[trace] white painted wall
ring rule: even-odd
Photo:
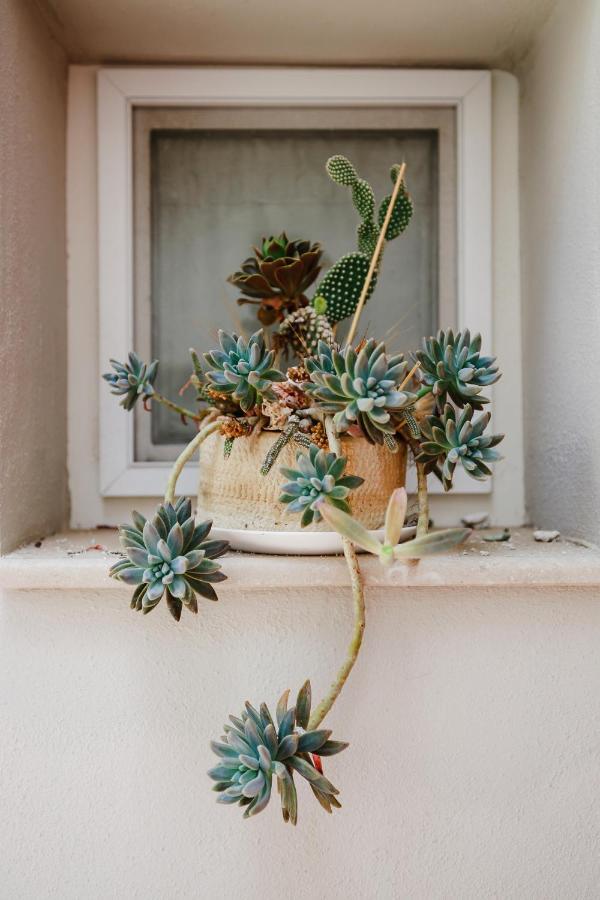
[[[0,599],[0,785],[0,895],[7,900],[229,900],[234,897],[305,900],[596,900],[600,883],[598,761],[600,606],[597,589],[404,589],[368,592],[368,624],[363,653],[329,721],[337,737],[351,740],[350,749],[328,762],[327,771],[341,792],[342,809],[329,818],[301,785],[298,828],[283,825],[276,802],[254,820],[243,821],[239,810],[216,805],[205,770],[214,763],[207,741],[219,733],[227,712],[239,713],[243,699],[276,701],[280,691],[311,676],[316,694],[324,692],[345,648],[352,620],[348,589],[239,591],[228,587],[217,605],[203,604],[198,618],[185,614],[177,627],[162,606],[146,617],[130,612],[124,589],[5,592]]]
[[[67,516],[66,423],[66,361],[65,142],[67,74],[66,53],[54,42],[33,3],[22,0],[0,0],[0,367],[2,397],[0,403],[0,553],[4,553],[25,540],[50,533],[64,525]]]
[[[600,6],[596,0],[561,0],[540,34],[520,73],[522,96],[522,252],[524,275],[524,321],[526,477],[529,518],[544,527],[564,529],[596,541],[600,540],[600,419],[598,393],[600,370]]]

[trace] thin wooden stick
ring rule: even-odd
[[[357,328],[359,319],[366,300],[367,294],[374,274],[377,267],[384,243],[387,231],[397,197],[403,181],[406,168],[404,161],[400,167],[389,205],[381,228],[379,234],[377,242],[370,264],[347,338],[347,343],[351,344],[354,338]]]
[[[405,386],[411,379],[416,371],[420,366],[420,362],[417,362],[405,378],[398,388],[398,390],[402,390]]]

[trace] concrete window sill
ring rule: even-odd
[[[530,529],[520,528],[514,531],[508,543],[494,543],[483,541],[484,531],[474,532],[468,543],[453,553],[438,556],[384,570],[373,557],[361,556],[361,563],[366,585],[385,592],[411,588],[452,588],[464,590],[469,587],[561,587],[598,588],[600,584],[600,550],[565,539],[549,544],[535,543]],[[40,546],[28,545],[0,559],[0,588],[15,590],[114,590],[130,594],[131,588],[108,578],[108,567],[115,561],[118,548],[116,531],[108,529],[93,531],[78,531],[62,533],[45,539]],[[219,595],[244,591],[273,591],[287,584],[301,585],[303,589],[331,589],[348,586],[348,574],[343,557],[302,557],[255,555],[231,552],[223,561],[229,580],[219,587]]]

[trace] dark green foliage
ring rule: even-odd
[[[360,252],[354,252],[342,256],[329,270],[319,284],[316,290],[315,298],[323,298],[327,301],[325,310],[328,321],[333,325],[351,315],[356,309],[369,267],[370,261],[368,256]],[[372,279],[367,295],[367,300],[371,295],[376,287],[376,274]]]
[[[132,608],[148,613],[156,606],[164,595],[171,613],[178,622],[184,605],[194,613],[198,612],[196,593],[210,600],[218,600],[213,584],[225,580],[226,576],[220,571],[221,565],[214,561],[228,551],[228,541],[206,540],[213,524],[209,521],[196,525],[191,508],[191,500],[181,497],[174,506],[168,503],[159,505],[153,520],[147,520],[137,511],[132,514],[133,524],[119,526],[120,543],[127,558],[112,565],[110,576],[136,587],[131,602]]]
[[[295,825],[297,821],[297,796],[294,775],[298,774],[307,781],[320,804],[329,812],[341,806],[337,798],[338,791],[315,764],[314,753],[320,756],[331,756],[345,749],[349,744],[330,740],[331,731],[327,730],[306,731],[310,715],[311,695],[310,682],[307,681],[300,690],[295,707],[287,709],[288,690],[283,694],[277,705],[275,721],[264,702],[257,711],[248,701],[239,718],[230,715],[230,724],[226,724],[220,740],[211,742],[211,748],[219,758],[219,764],[208,772],[209,777],[216,782],[213,789],[219,793],[218,802],[245,807],[244,818],[258,814],[269,804],[273,781],[276,777],[284,821]]]

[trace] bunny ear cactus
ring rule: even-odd
[[[357,229],[358,252],[350,253],[339,259],[319,283],[312,304],[317,299],[326,301],[326,307],[322,308],[332,325],[351,315],[357,307],[377,241],[392,195],[385,198],[380,206],[378,214],[379,226],[375,222],[375,197],[371,184],[359,177],[352,163],[343,156],[337,155],[330,158],[326,165],[328,173],[334,182],[351,189],[353,203],[361,219]],[[386,240],[392,240],[406,228],[412,214],[412,204],[403,184],[386,231]],[[367,291],[366,301],[372,294],[376,285],[376,272]],[[393,181],[398,173],[394,167],[392,173]]]
[[[198,610],[196,593],[210,600],[218,600],[213,584],[225,580],[226,576],[220,571],[221,567],[215,560],[228,551],[228,541],[206,540],[212,527],[210,521],[196,525],[191,508],[191,500],[181,497],[174,506],[170,503],[160,504],[152,520],[147,520],[139,513],[133,512],[133,524],[121,525],[119,529],[119,539],[126,557],[111,566],[110,575],[124,583],[136,586],[130,608],[140,610],[145,614],[151,611],[165,594],[168,609],[178,622],[184,606],[196,614]]]
[[[274,351],[267,351],[262,331],[258,331],[246,341],[243,337],[233,334],[229,334],[221,330],[219,334],[220,349],[205,354],[205,360],[214,371],[206,371],[206,376],[219,393],[229,395],[238,403],[244,412],[249,413],[265,399],[276,399],[271,387],[274,382],[286,381],[286,376],[273,367]]]
[[[490,413],[483,414],[473,420],[473,408],[468,403],[462,412],[458,413],[452,405],[446,404],[442,417],[432,416],[425,419],[421,425],[421,454],[419,459],[428,464],[442,463],[442,483],[446,491],[451,489],[455,469],[459,461],[468,475],[478,480],[483,480],[492,474],[488,464],[501,459],[500,453],[493,448],[503,440],[503,434],[485,435],[484,432],[490,420]]]
[[[330,740],[331,730],[307,730],[310,716],[311,693],[309,680],[300,690],[295,708],[287,709],[288,690],[279,700],[276,711],[277,727],[266,704],[262,703],[257,711],[248,701],[240,717],[230,716],[230,724],[226,724],[220,741],[211,741],[211,748],[219,758],[219,764],[208,772],[209,777],[216,782],[213,789],[220,794],[216,802],[244,807],[244,819],[257,814],[265,809],[271,798],[273,779],[276,779],[280,796],[283,819],[293,825],[297,824],[297,793],[294,778],[295,773],[308,782],[316,798],[328,813],[341,805],[337,799],[338,790],[322,773],[320,757],[337,754],[347,747],[348,743]]]

